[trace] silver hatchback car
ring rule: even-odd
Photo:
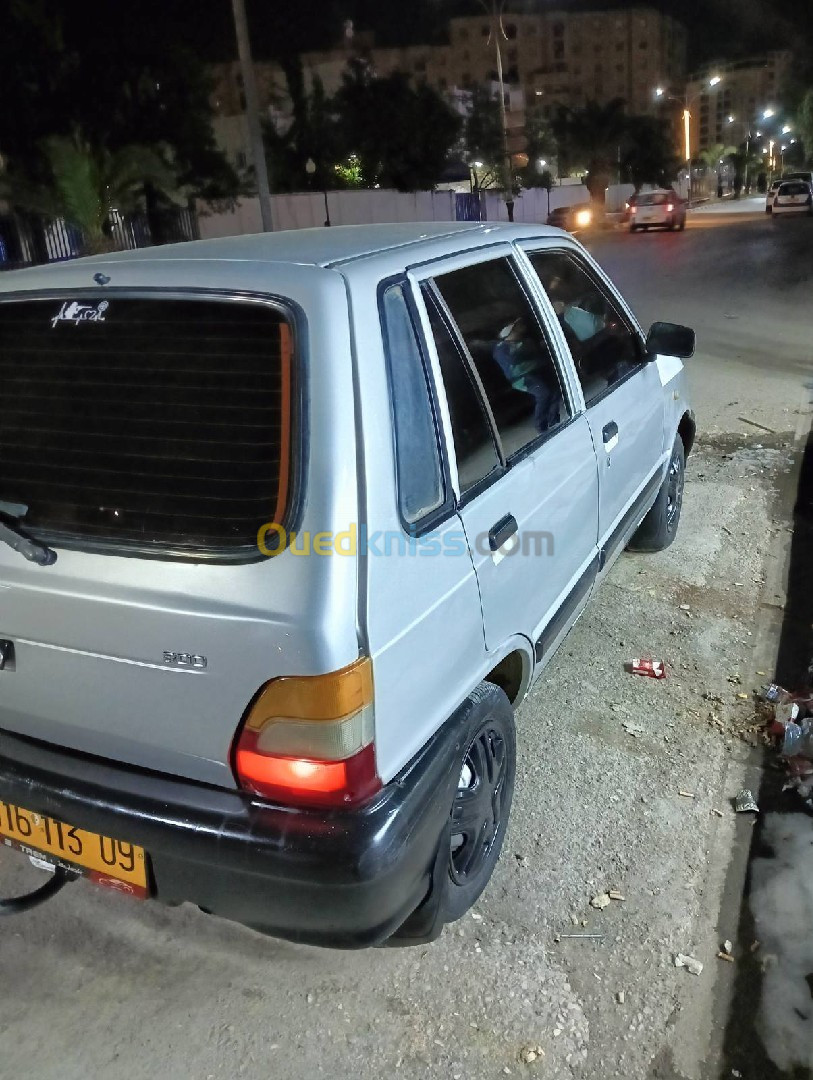
[[[554,228],[479,224],[411,224],[313,230],[210,241],[100,257],[5,275],[0,301],[0,836],[54,873],[17,907],[36,903],[79,875],[135,897],[184,902],[288,939],[344,947],[428,941],[469,908],[489,882],[507,827],[516,767],[514,711],[624,547],[658,551],[673,540],[680,518],[685,458],[696,434],[681,363],[695,348],[692,330],[660,322],[645,336],[612,283],[575,240]]]

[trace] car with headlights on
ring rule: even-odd
[[[591,227],[594,223],[594,211],[588,202],[574,205],[559,207],[550,212],[546,224],[574,233],[578,233]]]

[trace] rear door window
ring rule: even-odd
[[[103,299],[10,301],[0,305],[0,513],[33,535],[44,534],[80,547],[107,548],[111,545],[170,555],[257,558],[256,536],[262,523],[285,523],[294,460],[291,399],[293,336],[290,322],[281,308],[263,303],[181,299],[124,299],[111,295]]]
[[[569,414],[559,373],[549,345],[510,258],[498,258],[437,276],[435,283],[460,333],[491,410],[506,459],[510,459],[567,420]]]
[[[484,403],[458,343],[440,310],[430,286],[424,286],[424,297],[428,317],[441,371],[451,422],[460,491],[461,495],[465,495],[497,475],[502,466]]]

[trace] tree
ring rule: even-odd
[[[603,106],[595,102],[588,102],[584,108],[576,109],[561,108],[553,121],[552,128],[559,149],[560,157],[570,170],[576,168],[586,170],[585,183],[594,201],[603,203],[606,189],[615,174],[620,151],[625,144],[628,133],[628,119],[625,115],[623,99],[617,98]]]
[[[423,82],[413,87],[407,75],[397,72],[385,77],[374,76],[362,61],[351,64],[333,103],[336,112],[342,159],[357,156],[364,183],[371,186],[393,187],[402,191],[414,191],[432,188],[443,169],[450,150],[458,136],[460,120],[439,94]]]
[[[0,23],[3,29],[3,62],[0,66],[0,152],[27,175],[47,179],[50,164],[43,155],[44,140],[53,136],[70,136],[79,128],[91,146],[117,151],[132,145],[170,147],[180,182],[196,195],[208,200],[233,197],[239,189],[238,177],[215,144],[210,103],[211,83],[205,64],[186,46],[180,9],[156,0],[139,0],[139,4],[113,4],[102,9],[92,0],[0,0]],[[160,202],[160,192],[147,186],[146,199]]]
[[[525,151],[528,161],[527,166],[517,171],[517,176],[522,186],[527,188],[540,187],[550,190],[552,174],[546,163],[556,157],[558,151],[557,144],[550,126],[541,106],[533,106],[526,112],[525,133]],[[546,165],[540,165],[543,160]]]
[[[716,174],[718,197],[721,193],[722,181],[720,169],[721,164],[736,156],[738,148],[717,143],[701,151],[698,156],[699,160],[704,164],[709,171],[713,171]]]
[[[46,177],[28,175],[13,166],[0,177],[0,194],[19,208],[51,218],[62,218],[82,232],[85,253],[91,254],[111,249],[110,218],[112,210],[124,213],[144,206],[144,183],[150,183],[164,196],[178,195],[176,175],[171,165],[153,149],[134,145],[111,151],[92,147],[79,137],[54,136],[42,141],[42,158],[48,164]]]
[[[470,166],[476,161],[481,162],[480,166],[473,167],[474,187],[478,189],[492,187],[503,183],[505,170],[503,133],[501,113],[498,100],[484,86],[476,86],[472,92],[470,107],[464,126],[464,138],[467,155]]]
[[[291,111],[291,121],[285,125],[268,121],[263,131],[270,180],[274,191],[301,191],[311,186],[321,190],[344,185],[335,168],[340,155],[338,124],[332,102],[326,97],[321,79],[314,77],[309,94],[306,86],[301,60],[297,57],[285,63],[284,68]],[[310,159],[316,167],[313,175],[308,174],[306,167]]]
[[[633,183],[637,191],[645,183],[667,187],[671,185],[678,171],[680,163],[676,154],[669,128],[658,118],[647,116],[628,116],[626,122],[626,130],[621,152],[621,179]]]
[[[734,153],[729,155],[728,159],[735,169],[734,184],[735,194],[737,198],[745,185],[749,191],[759,173],[764,166],[763,158],[751,148],[747,148],[744,142]]]
[[[797,114],[797,125],[807,161],[813,162],[813,87],[803,95]]]

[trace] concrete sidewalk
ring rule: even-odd
[[[765,195],[754,195],[735,199],[731,197],[720,199],[714,199],[697,207],[689,209],[692,215],[743,214],[751,214],[764,211],[765,205]]]

